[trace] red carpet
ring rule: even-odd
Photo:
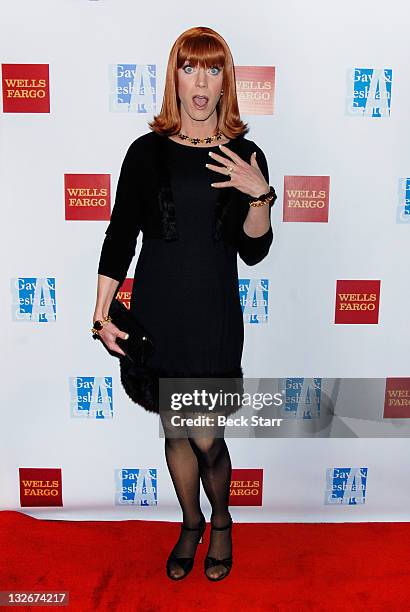
[[[250,610],[286,612],[315,611],[405,611],[410,609],[410,523],[391,523],[295,524],[281,523],[265,524],[233,523],[234,562],[231,575],[224,581],[212,584],[203,576],[202,565],[209,541],[209,523],[204,538],[204,543],[199,545],[194,569],[184,581],[173,582],[165,576],[165,561],[179,534],[179,523],[136,521],[52,521],[33,518],[20,512],[4,511],[0,513],[0,547],[1,553],[0,590],[69,590],[70,604],[65,609],[82,611],[126,611],[151,612],[162,610],[170,612],[201,610],[209,612]],[[19,609],[39,610],[33,606]]]

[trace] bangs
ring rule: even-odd
[[[215,66],[222,68],[225,66],[225,50],[218,40],[210,36],[203,35],[189,38],[185,40],[178,51],[177,64],[178,69],[182,67],[186,60],[189,61],[190,65],[195,67],[199,62],[200,68],[207,68]]]

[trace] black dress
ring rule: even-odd
[[[218,146],[208,147],[190,146],[165,138],[163,152],[174,203],[178,240],[166,240],[144,234],[135,272],[130,305],[131,311],[153,339],[155,350],[148,363],[148,371],[137,370],[127,357],[119,356],[122,385],[131,399],[149,411],[158,413],[158,377],[216,378],[227,377],[226,390],[242,390],[236,383],[244,384],[241,363],[244,335],[243,317],[239,294],[237,261],[238,249],[246,262],[250,264],[260,260],[267,252],[272,239],[271,227],[262,237],[249,238],[240,227],[239,247],[229,240],[214,240],[215,211],[220,193],[224,188],[213,188],[210,183],[227,181],[226,175],[207,168],[206,163],[221,165],[209,156],[209,151],[221,152]],[[113,278],[124,278],[126,259],[134,241],[130,238],[125,247],[122,242],[122,229],[133,220],[132,209],[127,210],[134,179],[132,173],[136,160],[127,153],[127,170],[123,167],[110,226],[115,222],[104,243],[100,257],[99,272]],[[267,163],[262,151],[258,149],[262,171],[268,181]],[[239,408],[223,408],[227,415]],[[257,148],[254,143],[250,143],[253,149]]]

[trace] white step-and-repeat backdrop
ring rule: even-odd
[[[1,7],[1,202],[2,218],[0,306],[3,335],[1,457],[1,509],[14,509],[42,518],[180,520],[180,510],[166,464],[158,417],[131,403],[121,386],[117,361],[91,335],[100,250],[112,208],[120,166],[130,142],[149,130],[147,124],[161,108],[168,51],[180,33],[196,24],[211,27],[225,38],[233,52],[241,117],[252,126],[248,136],[264,150],[278,198],[271,214],[275,240],[267,258],[252,268],[239,261],[239,285],[245,323],[244,374],[260,392],[272,385],[284,390],[284,402],[276,413],[282,425],[249,424],[239,436],[226,434],[232,460],[231,511],[235,521],[344,521],[409,520],[410,500],[409,436],[410,412],[409,324],[410,162],[408,151],[410,120],[410,82],[408,31],[410,8],[406,3],[348,2],[331,8],[326,1],[227,2],[142,4],[131,0],[21,0]],[[128,302],[142,235],[120,296]],[[211,509],[202,490],[203,510]]]

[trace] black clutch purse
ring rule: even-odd
[[[153,352],[154,348],[153,341],[151,337],[141,325],[130,310],[120,301],[115,297],[111,303],[108,313],[112,320],[112,323],[117,326],[120,330],[130,334],[127,340],[117,337],[116,342],[121,349],[125,352],[127,357],[131,360],[134,366],[138,368],[145,368],[148,359]],[[123,357],[117,353],[120,357]]]

